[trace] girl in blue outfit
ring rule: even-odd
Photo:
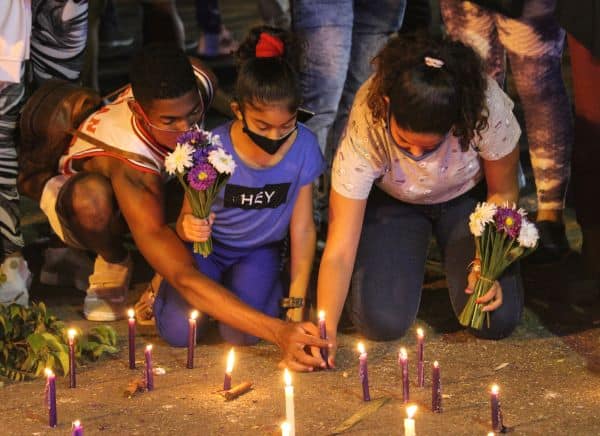
[[[289,33],[268,27],[259,27],[252,30],[238,51],[239,71],[236,87],[236,101],[230,105],[237,119],[216,128],[213,133],[219,135],[226,151],[233,155],[237,168],[212,207],[211,223],[195,218],[186,198],[175,229],[182,239],[189,242],[206,240],[211,232],[213,239],[213,253],[206,258],[195,254],[198,268],[209,277],[227,287],[247,304],[271,316],[278,316],[284,291],[280,278],[282,241],[290,230],[291,259],[289,296],[304,299],[309,280],[316,244],[316,235],[312,205],[312,183],[326,167],[318,143],[313,133],[296,120],[301,97],[297,71],[301,52]],[[187,345],[188,318],[192,308],[169,283],[163,280],[154,303],[155,322],[160,336],[173,346]],[[258,338],[219,323],[219,331],[224,340],[237,345],[249,345],[257,342]],[[288,310],[287,317],[297,321],[302,319],[302,308]]]

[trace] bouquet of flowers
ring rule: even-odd
[[[534,224],[527,219],[525,211],[507,203],[500,208],[492,203],[479,203],[470,217],[469,225],[471,232],[475,237],[476,252],[481,263],[481,270],[473,291],[459,318],[460,323],[464,326],[469,326],[476,329],[482,329],[484,319],[487,314],[487,322],[489,327],[489,312],[483,312],[481,304],[476,303],[477,299],[486,294],[501,275],[513,262],[533,252],[537,246],[538,238],[538,231]]]
[[[168,174],[177,176],[185,191],[195,217],[208,220],[212,204],[219,191],[226,183],[235,169],[236,165],[231,155],[223,149],[219,136],[200,129],[194,129],[179,136],[174,150],[165,157],[165,169]],[[212,252],[212,241],[210,237],[206,242],[194,242],[194,253],[199,253],[206,257]]]

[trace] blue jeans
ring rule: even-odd
[[[434,235],[442,253],[452,307],[456,316],[460,314],[469,297],[464,291],[467,285],[468,266],[474,256],[474,239],[468,228],[468,219],[477,202],[481,201],[476,188],[451,201],[433,205],[413,205],[399,201],[374,188],[369,198],[355,265],[348,304],[352,322],[363,335],[375,340],[390,340],[402,337],[415,320],[420,303],[425,266],[430,237]],[[519,322],[523,307],[523,292],[517,265],[512,265],[499,280],[503,291],[503,305],[491,313],[491,325],[473,333],[483,338],[496,339],[508,336]]]
[[[385,43],[391,33],[398,30],[402,22],[406,0],[295,0],[292,5],[292,27],[307,44],[305,55],[305,66],[301,74],[301,78],[305,107],[317,114],[306,124],[316,134],[326,158],[332,156],[342,131],[345,126],[355,93],[360,86],[372,73],[370,61]]]
[[[279,302],[282,296],[282,284],[280,278],[281,263],[280,244],[273,244],[251,249],[243,249],[226,247],[213,240],[213,253],[206,258],[194,253],[199,270],[213,280],[224,285],[242,301],[255,309],[273,317],[279,316]],[[187,340],[189,328],[188,317],[193,308],[167,281],[163,280],[158,292],[153,308],[158,332],[161,337],[172,346],[181,347],[187,346]],[[220,336],[226,341],[234,345],[252,345],[258,342],[259,338],[247,334],[223,323],[219,323]],[[198,335],[202,336],[208,320],[207,316],[203,314],[198,318]]]

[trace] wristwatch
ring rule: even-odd
[[[287,309],[292,308],[300,308],[304,307],[304,298],[294,297],[290,297],[286,298],[282,298],[280,301],[280,306]]]

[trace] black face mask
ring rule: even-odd
[[[253,142],[262,149],[270,155],[274,155],[279,149],[296,130],[297,129],[297,125],[289,132],[283,136],[277,139],[272,139],[258,134],[251,131],[248,127],[244,118],[243,121],[243,132],[248,135]]]

